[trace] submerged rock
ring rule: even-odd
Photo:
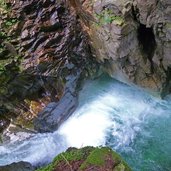
[[[96,148],[92,147],[83,147],[85,148],[78,149],[74,148],[70,148],[65,152],[58,155],[51,164],[43,168],[36,170],[39,171],[88,171],[132,171],[129,167],[125,162],[118,154],[107,147]]]
[[[30,163],[21,161],[22,162],[14,163],[4,166],[0,166],[0,171],[34,171],[35,170],[31,164]]]

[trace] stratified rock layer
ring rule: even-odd
[[[65,113],[67,117],[73,112],[77,105],[77,95],[82,81],[95,73],[97,69],[97,64],[94,59],[92,54],[86,33],[83,31],[74,9],[69,8],[69,4],[64,0],[55,1],[39,0],[29,0],[31,1],[20,0],[16,1],[11,1],[12,13],[2,21],[5,23],[11,21],[13,17],[17,22],[13,28],[8,33],[1,41],[4,44],[2,54],[0,51],[0,56],[4,56],[5,52],[10,60],[10,62],[5,66],[1,76],[0,85],[0,108],[3,103],[3,110],[7,108],[10,114],[8,117],[6,112],[1,115],[7,115],[7,118],[14,118],[20,114],[22,114],[14,121],[18,124],[31,127],[30,121],[37,116],[38,113],[41,112],[38,116],[39,121],[44,118],[42,110],[46,111],[50,108],[44,108],[50,103],[55,104],[61,108],[55,109],[61,113]],[[36,129],[39,130],[39,124],[36,124]],[[62,98],[62,104],[59,104]],[[4,15],[8,15],[8,11]],[[13,37],[10,35],[16,35]]]

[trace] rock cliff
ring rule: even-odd
[[[144,0],[106,0],[100,1],[101,0],[91,2],[83,1],[82,8],[93,17],[96,22],[91,22],[88,27],[89,35],[96,53],[97,60],[101,62],[104,67],[109,74],[114,77],[128,83],[134,83],[146,88],[151,89],[155,91],[159,91],[163,96],[170,92],[170,85],[171,47],[171,0],[154,0],[150,1]]]
[[[1,118],[7,117],[9,119],[13,120],[14,123],[28,127],[32,127],[32,122],[39,112],[45,108],[45,113],[44,111],[37,116],[40,123],[47,121],[44,116],[47,110],[50,112],[57,106],[61,106],[58,113],[64,113],[67,115],[62,117],[64,121],[73,112],[77,105],[77,94],[81,84],[85,79],[92,76],[98,70],[98,66],[91,52],[91,50],[87,35],[82,29],[81,25],[77,18],[75,10],[69,8],[69,4],[64,0],[55,1],[41,0],[30,0],[32,1],[18,0],[14,1],[12,0],[7,3],[4,3],[4,9],[2,12],[2,16],[0,19],[1,29],[0,40],[1,38],[0,55],[1,56],[0,63],[0,70],[2,65],[0,84],[0,122],[3,128],[5,128],[8,122]],[[51,102],[53,102],[53,108],[49,109]],[[39,127],[36,123],[36,129],[40,131]],[[62,99],[61,105],[57,103]]]

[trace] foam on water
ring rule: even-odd
[[[33,137],[26,139],[22,141],[16,141],[13,143],[8,144],[1,146],[0,147],[0,165],[4,165],[9,164],[13,162],[23,161],[27,161],[33,164],[34,165],[39,165],[43,164],[48,163],[58,154],[63,151],[67,148],[67,146],[64,139],[56,133],[50,133],[46,134],[41,134],[33,135]]]
[[[72,117],[60,128],[59,132],[60,134],[65,136],[68,144],[69,144],[69,146],[79,147],[91,145],[92,146],[96,146],[105,145],[105,140],[106,128],[111,127],[112,123],[110,119],[107,107],[105,112],[101,112],[101,109],[102,108],[105,108],[105,106],[95,101],[94,103],[88,104],[83,107]],[[101,105],[100,109],[98,106]]]
[[[95,145],[93,146],[105,145],[109,146],[120,153],[127,160],[134,170],[150,171],[155,170],[165,171],[171,169],[171,149],[169,143],[171,143],[171,134],[169,137],[169,132],[163,125],[170,125],[171,121],[171,102],[156,98],[139,88],[135,87],[131,87],[116,81],[108,80],[104,79],[97,80],[92,83],[88,83],[83,90],[80,96],[80,101],[83,102],[73,116],[60,128],[59,133],[66,137],[67,143],[70,146],[80,147],[88,145]],[[162,147],[160,137],[163,137],[163,145]],[[160,151],[162,151],[163,158],[161,159]],[[150,157],[146,157],[148,153],[150,153]],[[167,126],[169,130],[171,127]]]
[[[2,146],[0,146],[0,165],[8,164],[9,163],[22,160],[30,162],[35,165],[44,162],[49,162],[55,155],[71,146],[80,147],[89,145],[94,146],[102,146],[106,145],[111,147],[116,150],[127,160],[134,170],[152,171],[152,168],[165,171],[171,166],[167,163],[171,163],[171,158],[169,154],[171,150],[169,143],[171,141],[168,130],[171,122],[171,107],[170,98],[166,101],[153,97],[141,89],[132,86],[128,86],[117,81],[104,77],[87,83],[81,92],[79,98],[80,104],[78,108],[75,112],[56,132],[47,134],[38,134],[21,142],[17,142]],[[160,151],[166,151],[163,155],[164,160],[160,159],[160,161],[167,161],[165,165],[158,161]],[[162,145],[161,144],[160,136],[163,140]],[[168,125],[166,129],[164,125]]]
[[[99,93],[97,93],[96,98],[92,99],[92,101],[88,101],[85,105],[81,106],[69,120],[60,128],[59,133],[65,136],[69,145],[79,147],[88,145],[92,145],[97,146],[106,144],[107,133],[112,132],[112,134],[115,139],[116,147],[128,145],[132,142],[135,136],[136,132],[141,130],[140,126],[142,122],[145,122],[145,117],[147,113],[151,110],[151,104],[145,103],[140,97],[136,95],[132,87],[132,93],[130,87],[126,86],[123,84],[116,82],[116,83],[106,87],[110,89],[106,93],[106,89],[101,90],[99,87]],[[84,95],[87,90],[84,90],[80,96],[86,97]],[[130,89],[130,91],[127,90]]]

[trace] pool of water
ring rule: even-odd
[[[30,162],[34,165],[37,165],[50,162],[54,156],[72,146],[80,148],[81,147],[89,145],[94,146],[108,146],[120,153],[123,157],[135,171],[171,171],[171,97],[164,100],[153,96],[148,92],[135,86],[129,86],[104,75],[95,80],[87,82],[80,94],[79,99],[80,104],[78,108],[74,113],[58,130],[53,133],[40,134],[32,135],[31,137],[21,141],[17,140],[7,144],[0,146],[0,165],[4,165],[16,161],[20,161],[22,160]]]

